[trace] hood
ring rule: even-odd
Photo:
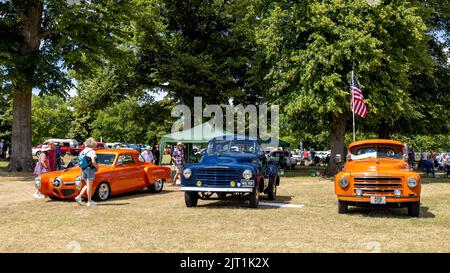
[[[405,161],[401,160],[393,159],[363,159],[359,160],[354,160],[350,161],[345,164],[345,170],[351,172],[357,173],[366,172],[382,173],[386,172],[401,171],[410,171],[408,165]]]
[[[48,178],[52,178],[61,177],[65,180],[75,179],[77,176],[81,176],[81,171],[80,167],[77,166],[72,168],[58,171],[54,171],[43,174],[41,176],[42,179]],[[99,164],[99,169],[96,173],[96,175],[109,170],[113,167],[112,166],[100,165]]]

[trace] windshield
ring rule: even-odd
[[[113,165],[115,157],[115,154],[97,154],[97,162],[98,164],[109,165]]]
[[[214,141],[209,143],[208,146],[207,150],[207,154],[211,155],[214,154],[218,154],[226,152],[241,153],[254,153],[255,149],[255,143],[251,141],[239,140],[225,140],[221,141]]]
[[[351,159],[353,160],[371,158],[381,158],[402,159],[403,157],[403,152],[402,150],[403,146],[393,145],[386,145],[378,144],[376,145],[368,145],[352,147],[351,150]]]

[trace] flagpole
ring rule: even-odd
[[[352,104],[352,108],[353,124],[353,142],[355,142],[355,113],[354,109],[355,105],[354,100],[353,86],[354,78],[354,73],[352,69],[351,80],[351,88]]]

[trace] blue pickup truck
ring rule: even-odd
[[[276,196],[277,188],[280,184],[280,179],[277,167],[273,164],[269,163],[261,146],[257,139],[247,136],[222,136],[211,139],[208,144],[205,154],[199,163],[185,165],[183,172],[182,185],[181,189],[185,194],[185,202],[187,207],[194,207],[198,204],[198,199],[211,199],[215,193],[218,199],[223,200],[229,195],[240,195],[248,197],[248,206],[254,208],[258,206],[260,193],[266,193],[269,200],[274,200]]]

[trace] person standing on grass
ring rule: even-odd
[[[96,141],[92,138],[88,138],[84,143],[86,148],[80,152],[80,157],[85,156],[88,162],[88,166],[82,169],[81,178],[86,181],[86,184],[81,191],[79,195],[74,200],[80,204],[83,204],[82,197],[87,191],[87,200],[88,198],[87,206],[95,206],[96,202],[92,201],[92,195],[93,185],[95,177],[95,171],[98,170],[97,155],[94,149],[96,145]]]
[[[155,144],[152,150],[154,157],[155,163],[154,163],[155,165],[159,165],[160,155],[159,144]]]
[[[176,148],[172,154],[172,159],[175,165],[176,173],[174,179],[172,183],[174,185],[176,185],[178,180],[181,182],[184,164],[186,163],[185,156],[184,146],[182,142],[178,142]]]
[[[34,175],[37,176],[42,175],[40,174],[46,173],[50,171],[50,164],[48,156],[48,154],[51,149],[48,145],[44,145],[41,149],[41,153],[40,154],[34,170]],[[46,197],[40,193],[38,189],[32,196],[36,199],[42,199]]]
[[[63,156],[61,149],[60,143],[58,142],[55,147],[56,161],[56,165],[55,169],[58,170],[62,170],[63,168],[64,162],[62,158]]]
[[[48,144],[51,149],[48,151],[49,163],[50,170],[48,171],[55,171],[56,169],[56,147],[55,143],[52,142],[48,143]]]

